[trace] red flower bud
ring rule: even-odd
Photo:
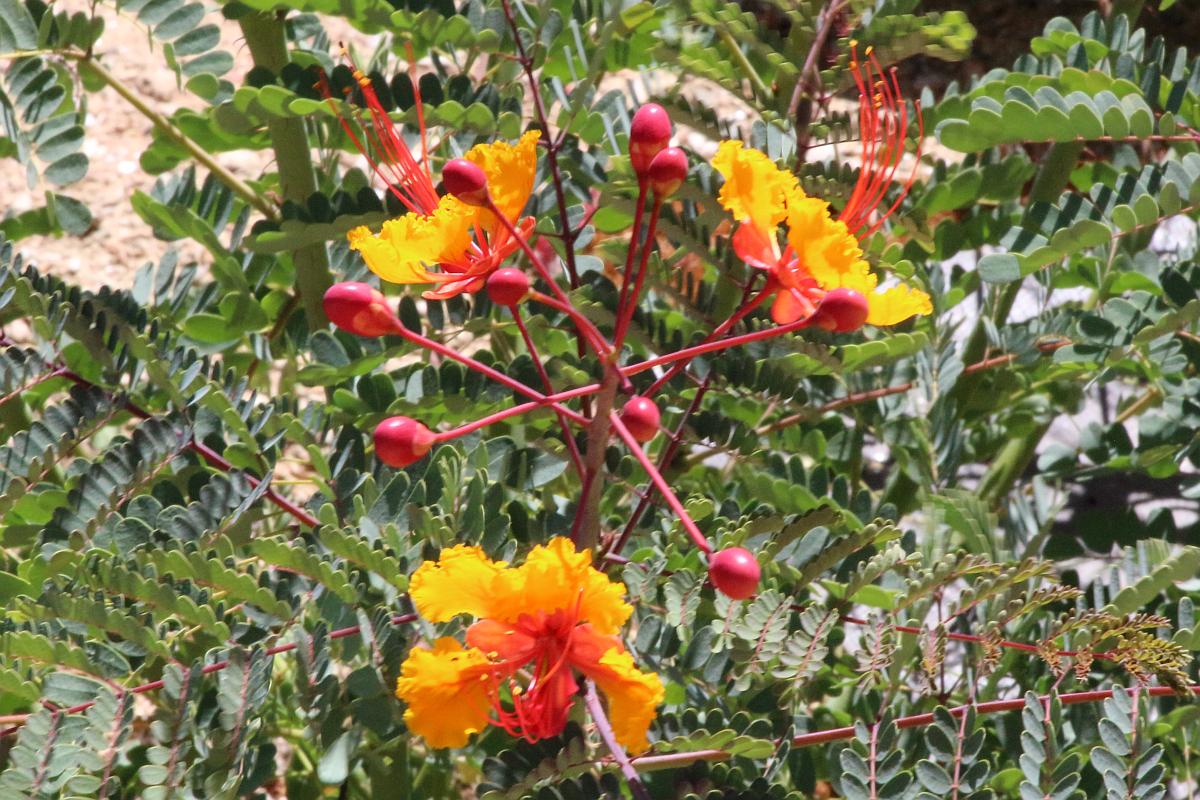
[[[649,398],[642,396],[634,396],[625,404],[620,413],[620,418],[635,440],[644,443],[650,441],[658,433],[661,416],[656,404]]]
[[[632,120],[629,137],[629,150],[632,167],[639,177],[645,176],[653,158],[668,145],[672,131],[672,125],[666,111],[659,104],[649,103],[639,107]]]
[[[665,198],[674,193],[686,178],[689,167],[687,157],[682,149],[675,147],[668,147],[659,152],[652,160],[647,171],[647,179],[651,187],[659,198]]]
[[[514,306],[521,302],[529,293],[531,286],[529,279],[524,272],[516,268],[503,268],[493,272],[486,280],[486,290],[490,299],[499,306]]]
[[[405,468],[419,460],[430,450],[435,440],[435,435],[423,424],[409,417],[403,416],[396,416],[383,420],[374,431],[374,441],[377,457],[387,465],[398,468]]]
[[[754,555],[744,548],[736,547],[719,551],[710,558],[709,577],[714,586],[729,598],[739,600],[748,598],[756,592],[761,575],[760,567]]]
[[[868,315],[868,300],[859,292],[851,289],[837,288],[826,293],[814,315],[812,324],[832,332],[845,333],[857,330],[865,323]]]
[[[483,169],[475,163],[462,158],[458,158],[448,161],[442,170],[442,183],[446,192],[469,205],[478,206],[486,204],[488,195],[487,177]]]
[[[327,317],[340,329],[359,336],[380,336],[394,331],[398,323],[383,294],[378,290],[365,283],[357,282],[342,282],[331,286],[324,295],[323,306]]]

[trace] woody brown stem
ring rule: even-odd
[[[592,421],[588,429],[584,466],[584,475],[580,498],[571,535],[572,540],[578,550],[595,548],[599,541],[600,527],[600,511],[599,506],[602,493],[597,486],[604,464],[604,456],[611,430],[610,418],[615,402],[615,397],[620,384],[620,375],[614,365],[608,363],[600,390],[596,395]]]

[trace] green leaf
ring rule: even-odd
[[[1010,283],[1021,279],[1022,275],[1021,263],[1018,257],[1011,253],[993,253],[982,256],[978,264],[978,269],[981,279],[991,283]]]
[[[22,0],[0,0],[0,52],[11,52],[21,50],[33,50],[38,44],[37,28],[31,15]]]

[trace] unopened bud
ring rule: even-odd
[[[731,599],[740,600],[748,598],[756,593],[761,575],[761,570],[757,560],[753,554],[744,548],[736,547],[719,551],[710,558],[709,574],[710,580],[717,589]]]
[[[404,416],[395,416],[385,420],[376,427],[373,438],[377,457],[387,465],[397,468],[405,468],[419,460],[430,450],[435,440],[435,435],[423,424],[414,419]]]
[[[529,293],[531,286],[529,279],[525,273],[519,269],[510,267],[497,270],[488,277],[486,283],[486,290],[490,299],[498,305],[507,307],[514,306],[521,302]]]
[[[687,157],[682,149],[675,147],[668,147],[659,152],[652,160],[647,171],[647,180],[659,199],[665,198],[674,193],[687,177],[689,167]]]
[[[632,119],[629,138],[629,151],[631,163],[635,173],[640,177],[645,176],[652,160],[661,151],[668,146],[672,131],[672,125],[667,113],[659,104],[648,103],[639,108]]]
[[[642,443],[650,441],[658,433],[661,417],[659,409],[651,399],[643,396],[634,396],[625,404],[620,413],[620,419],[629,431],[633,438]]]
[[[372,286],[361,282],[341,282],[330,287],[324,295],[323,305],[326,316],[340,329],[359,336],[380,336],[394,331],[397,323],[384,295]]]
[[[826,293],[815,313],[812,324],[834,333],[845,333],[857,330],[865,323],[869,311],[868,302],[864,295],[857,291],[844,288],[837,288]]]
[[[456,158],[447,162],[442,171],[442,183],[447,193],[469,205],[478,206],[485,205],[488,197],[488,186],[486,173],[480,166],[466,159]]]

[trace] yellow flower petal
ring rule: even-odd
[[[765,235],[772,235],[774,230],[787,215],[788,200],[798,200],[804,197],[795,175],[778,167],[762,152],[745,148],[740,141],[727,140],[721,143],[711,165],[726,179],[718,195],[719,202],[740,223],[749,223]]]
[[[930,298],[925,292],[905,285],[899,285],[877,292],[872,292],[866,295],[868,302],[868,310],[867,323],[877,326],[888,326],[897,324],[917,315],[927,315],[932,313],[932,306]]]
[[[351,248],[360,252],[370,269],[386,281],[402,284],[427,283],[434,281],[427,269],[440,263],[461,261],[471,243],[472,228],[478,211],[448,196],[442,198],[434,212],[426,217],[413,213],[385,222],[379,234],[372,234],[365,226],[349,231],[348,237]]]
[[[465,649],[456,640],[447,637],[436,640],[433,649],[413,648],[402,665],[400,677],[397,682],[396,696],[407,704],[404,719],[410,730],[423,738],[431,746],[437,748],[465,746],[471,734],[481,731],[489,722],[491,706],[488,690],[490,664],[485,654],[477,649]]]
[[[464,157],[482,168],[487,176],[490,195],[497,207],[511,222],[515,222],[527,203],[533,188],[537,163],[537,145],[540,135],[539,131],[529,131],[515,144],[499,141],[477,145],[469,150]],[[496,223],[489,212],[483,212],[484,224],[491,230]]]
[[[515,621],[520,614],[535,610],[550,612],[561,609],[573,611],[578,603],[579,622],[589,622],[598,633],[608,635],[616,633],[632,613],[632,609],[624,600],[625,586],[611,580],[592,566],[590,551],[576,552],[574,544],[566,537],[554,537],[546,546],[535,546],[519,569],[521,590],[515,598],[514,607],[507,610],[506,621]]]
[[[496,562],[487,557],[479,546],[457,545],[443,550],[436,562],[425,561],[412,575],[409,586],[409,595],[419,614],[429,622],[445,622],[459,614],[507,619],[494,612],[503,612],[514,604],[516,571],[508,568],[506,562]]]
[[[584,670],[594,681],[607,698],[610,718],[616,738],[630,753],[639,753],[648,749],[647,731],[654,718],[657,706],[663,701],[665,692],[661,681],[655,673],[645,673],[638,670],[630,653],[614,647],[604,654],[596,667]]]
[[[843,222],[832,218],[826,202],[812,198],[806,198],[788,207],[788,243],[799,259],[801,267],[811,275],[822,289],[848,288],[866,295],[874,289],[876,280],[863,256],[859,243]]]

